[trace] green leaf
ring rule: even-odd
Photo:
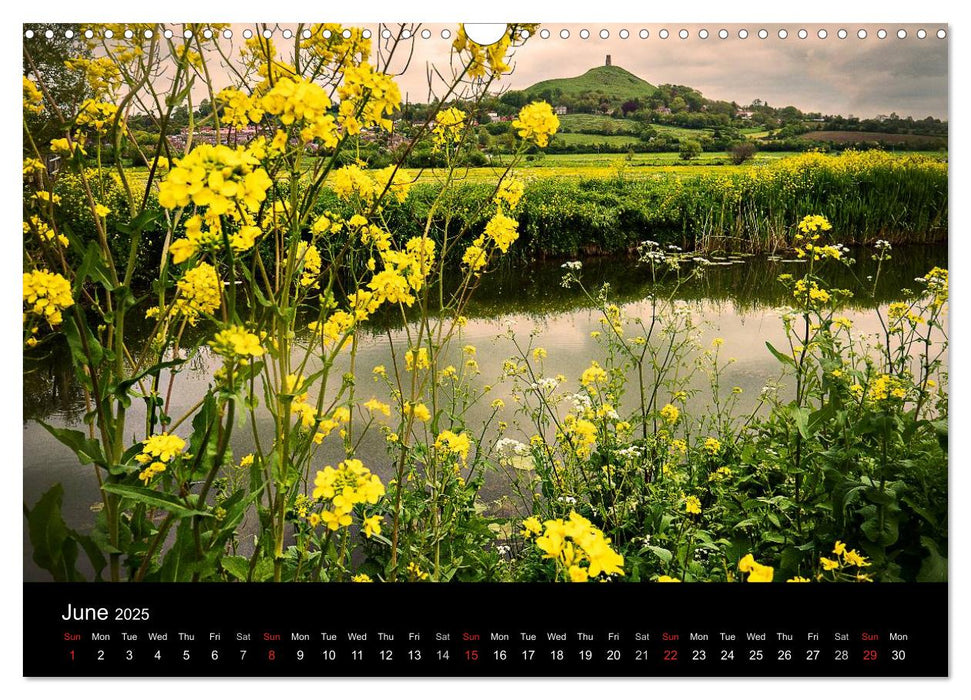
[[[795,360],[790,356],[782,353],[778,350],[770,343],[766,341],[765,345],[769,350],[779,361],[792,367],[795,367]]]
[[[83,328],[79,327],[77,320],[73,314],[66,319],[63,329],[75,366],[88,368],[89,364],[100,365],[105,356],[104,349],[85,324]],[[90,387],[90,380],[85,374],[86,385]],[[85,353],[85,343],[88,347]],[[90,353],[90,361],[87,354]]]
[[[39,423],[60,442],[72,450],[82,465],[95,464],[107,469],[107,461],[101,448],[100,442],[89,438],[81,431],[63,428],[56,428],[38,419]]]
[[[898,519],[895,513],[885,509],[882,519],[882,525],[879,510],[876,506],[868,506],[860,510],[868,518],[861,524],[861,530],[871,542],[886,547],[895,544],[899,537]]]
[[[793,419],[797,429],[804,439],[809,439],[811,435],[809,428],[809,417],[810,413],[809,409],[792,405],[789,408],[789,412]]]
[[[101,573],[107,564],[107,560],[93,537],[82,535],[72,530],[71,535],[83,549],[92,565],[94,572],[94,581],[102,581],[102,575]]]
[[[129,389],[140,381],[143,377],[154,375],[164,369],[171,367],[177,367],[185,363],[185,359],[177,359],[158,363],[144,370],[131,378],[122,381],[109,389],[119,400],[127,399]]]
[[[163,509],[181,518],[194,515],[209,515],[204,511],[196,510],[186,505],[175,496],[142,487],[107,483],[102,486],[103,490],[146,505],[155,508]]]
[[[51,573],[55,581],[62,582],[84,580],[76,570],[77,546],[64,522],[61,512],[63,497],[63,486],[58,483],[46,492],[27,514],[28,530],[33,552],[33,560],[37,565]]]
[[[106,289],[112,289],[108,267],[103,258],[101,249],[97,242],[91,240],[87,246],[83,257],[76,274],[76,280],[79,287],[89,280],[93,281],[101,285]]]
[[[249,560],[241,556],[226,556],[221,559],[221,565],[227,573],[239,581],[246,581],[249,574]]]
[[[946,418],[944,418],[930,422],[933,428],[941,449],[946,452],[948,449],[948,423]]]
[[[936,543],[930,538],[926,536],[921,536],[920,541],[929,554],[923,561],[916,577],[917,582],[947,582],[948,562],[947,558],[941,555]]]
[[[673,554],[667,549],[661,547],[650,545],[645,548],[645,550],[650,551],[656,555],[662,562],[666,564],[671,562],[673,558]]]

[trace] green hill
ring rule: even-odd
[[[658,88],[619,66],[600,66],[591,69],[582,75],[576,77],[545,80],[531,86],[524,91],[532,97],[542,97],[547,91],[552,98],[559,96],[577,98],[585,94],[598,92],[603,93],[612,101],[620,102],[636,98],[645,98],[654,94]]]

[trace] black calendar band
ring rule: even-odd
[[[948,672],[947,584],[287,584],[97,584],[24,583],[24,676],[277,676],[281,677],[466,676],[821,677],[946,676]]]

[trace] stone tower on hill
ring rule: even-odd
[[[611,66],[611,55],[607,54],[606,57],[605,65],[607,66]]]

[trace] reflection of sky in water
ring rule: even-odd
[[[507,436],[527,441],[529,433],[521,434],[516,427],[510,380],[500,381],[503,361],[516,352],[505,331],[511,328],[524,348],[534,332],[533,346],[543,346],[549,354],[544,363],[547,375],[565,374],[569,387],[577,388],[579,376],[593,359],[603,358],[603,351],[590,332],[602,329],[598,312],[589,308],[551,311],[547,304],[535,304],[542,309],[494,314],[489,318],[471,318],[441,364],[463,366],[462,346],[469,343],[478,347],[479,385],[492,384],[492,391],[466,414],[468,426],[479,426],[492,414],[491,401],[500,397],[507,403],[501,418],[511,424]],[[686,301],[699,330],[703,347],[709,347],[714,337],[724,338],[720,359],[736,358],[723,372],[721,383],[724,393],[739,385],[743,391],[738,411],[752,410],[763,386],[780,378],[780,364],[765,347],[767,341],[779,348],[787,347],[779,310],[770,305],[741,303],[727,295],[719,300],[706,299]],[[80,467],[71,453],[51,437],[35,420],[24,425],[24,500],[31,505],[55,481],[65,486],[64,516],[69,526],[86,530],[93,516],[88,507],[100,500],[91,466]],[[357,399],[362,402],[373,397],[388,401],[387,386],[372,379],[371,368],[381,363],[391,369],[391,353],[386,333],[361,333],[357,363]],[[177,419],[203,396],[218,361],[203,352],[177,378],[169,413]],[[359,446],[359,456],[386,481],[392,471],[382,433],[373,426]],[[247,415],[235,426],[232,447],[237,459],[254,449],[253,428]],[[843,314],[854,321],[854,334],[879,332],[881,326],[874,314],[848,308]],[[340,441],[334,434],[326,440],[313,463],[319,468],[344,457]],[[43,414],[52,424],[79,426],[77,411],[66,413],[51,405]],[[340,355],[331,372],[327,394],[336,393],[343,373],[349,369],[347,352]],[[707,376],[699,372],[693,383],[702,389],[689,407],[696,413],[708,404]],[[144,423],[144,404],[135,399],[129,412],[128,426],[133,435]],[[489,501],[504,493],[502,477],[495,473],[487,482],[482,498]],[[390,335],[399,363],[408,345],[406,329],[397,327]],[[644,300],[622,303],[625,315],[649,316],[649,304]],[[269,415],[257,410],[256,427],[264,441],[272,432]],[[547,284],[538,289],[534,287],[523,291],[556,297],[562,294]],[[35,570],[25,546],[25,568]],[[516,285],[503,285],[508,295]],[[188,420],[178,432],[186,435]],[[304,374],[310,374],[315,367],[309,365]],[[621,407],[631,409],[630,400]]]

